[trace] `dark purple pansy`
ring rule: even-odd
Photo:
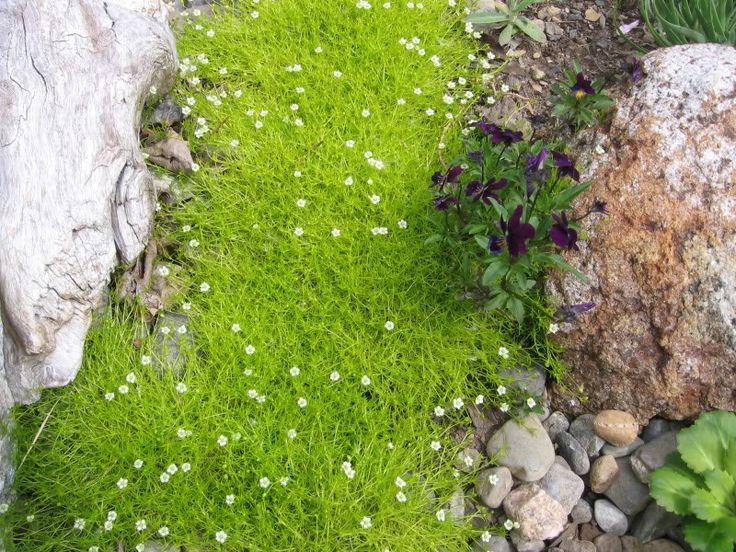
[[[594,308],[596,303],[589,302],[570,305],[564,305],[560,307],[557,313],[558,317],[562,318],[563,321],[567,322],[571,322],[576,320],[578,316]]]
[[[636,57],[632,59],[630,73],[633,82],[635,83],[641,80],[642,76],[643,76],[641,62],[640,58]]]
[[[546,147],[543,147],[537,155],[532,155],[528,157],[527,162],[525,174],[529,175],[540,170],[543,166],[545,161],[548,157],[549,153]]]
[[[505,241],[504,238],[497,236],[491,236],[488,241],[488,248],[490,253],[494,255],[498,255],[502,252],[505,245]]]
[[[449,168],[445,174],[439,171],[435,172],[432,178],[433,185],[437,187],[440,192],[443,192],[446,185],[458,182],[460,176],[464,170],[461,166],[455,166]]]
[[[558,169],[558,176],[568,176],[579,183],[580,175],[574,164],[573,160],[568,156],[560,152],[552,152],[555,165]]]
[[[575,230],[569,227],[569,223],[565,213],[563,212],[559,215],[553,214],[552,217],[556,223],[550,228],[549,234],[550,238],[559,248],[579,250],[577,243],[578,234]]]
[[[483,162],[483,152],[480,150],[472,150],[474,151],[469,151],[467,155],[472,160],[480,164]]]
[[[480,131],[485,135],[490,137],[493,144],[500,144],[502,143],[508,145],[522,140],[523,136],[521,132],[514,131],[497,126],[497,125],[488,123],[484,121],[478,121],[470,125],[482,130]]]
[[[477,128],[485,135],[490,135],[492,128],[496,128],[494,125],[482,120],[474,122],[469,126]]]
[[[590,95],[595,94],[595,90],[593,89],[591,81],[585,78],[584,74],[580,71],[576,76],[576,83],[571,87],[571,91],[575,92],[576,97],[581,97],[585,95]]]
[[[527,252],[527,248],[526,241],[534,237],[535,231],[534,227],[530,224],[521,222],[521,218],[523,210],[523,206],[519,205],[512,214],[507,224],[503,219],[500,221],[501,227],[506,236],[506,241],[510,255],[514,257],[518,256]]]
[[[440,211],[446,211],[453,205],[458,204],[458,200],[456,197],[449,195],[443,195],[445,196],[440,196],[434,199],[433,202],[435,208]]]
[[[503,179],[498,180],[490,179],[484,185],[476,180],[469,183],[466,189],[466,194],[476,200],[482,200],[485,204],[490,205],[492,198],[500,202],[500,199],[496,192],[506,187],[508,184],[507,180]]]

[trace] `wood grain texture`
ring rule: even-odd
[[[120,263],[131,263],[141,252],[151,231],[155,201],[153,183],[140,152],[138,136],[142,109],[151,87],[163,92],[173,85],[177,64],[173,34],[168,27],[168,9],[158,0],[4,0],[0,2],[0,303],[2,307],[4,364],[0,377],[0,392],[8,392],[17,403],[33,402],[41,388],[65,385],[74,379],[80,367],[84,342],[93,311],[104,303],[112,270]]]

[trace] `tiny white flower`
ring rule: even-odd
[[[488,480],[491,485],[494,486],[498,483],[499,479],[498,475],[494,473],[488,476]]]
[[[191,469],[191,464],[187,462],[183,463],[181,468],[184,473],[188,473]]]
[[[154,86],[150,86],[149,90],[150,94],[154,95],[157,94],[157,88]]]
[[[220,435],[217,440],[217,444],[221,447],[222,447],[226,446],[228,442],[228,438],[224,435]]]
[[[394,443],[390,442],[387,443],[387,447],[389,450],[393,450],[395,447]]]
[[[259,18],[259,14],[260,15],[258,11],[255,10],[250,13],[250,14],[253,19],[255,19]]]
[[[341,233],[340,229],[334,228],[331,231],[331,235],[334,237],[340,237]]]
[[[297,207],[302,208],[304,208],[306,205],[306,200],[302,198],[301,198],[297,200],[296,199],[296,203]]]
[[[379,203],[381,199],[380,196],[373,194],[370,198],[371,203],[375,205]]]
[[[287,432],[287,436],[288,438],[293,440],[294,439],[297,437],[297,431],[294,429],[289,429]]]
[[[438,451],[442,448],[441,442],[434,440],[432,442],[431,440],[430,446],[433,450]]]
[[[398,98],[397,101],[397,105],[404,105],[406,104],[406,100],[403,98]]]
[[[113,522],[108,520],[109,521],[105,521],[103,526],[106,531],[111,531],[113,528]]]
[[[306,398],[302,397],[300,397],[297,402],[297,403],[300,408],[304,408],[307,406],[308,402]]]
[[[559,330],[559,325],[555,323],[550,323],[548,330],[548,333],[556,334]]]
[[[345,146],[349,148],[353,148],[355,145],[355,140],[348,140],[345,142]]]
[[[181,335],[185,334],[187,331],[187,329],[185,325],[180,325],[177,329],[176,331]]]
[[[435,416],[440,417],[444,416],[446,412],[444,408],[440,406],[436,406],[434,409],[434,412]]]
[[[502,403],[499,408],[502,412],[506,412],[509,410],[509,406],[508,403]]]
[[[405,494],[401,491],[398,491],[395,496],[397,501],[401,503],[405,503],[407,500],[407,498]]]
[[[114,399],[115,395],[113,392],[107,392],[104,397],[106,401],[111,401]]]
[[[444,509],[441,509],[436,512],[436,516],[439,522],[444,522],[446,518],[446,513]]]
[[[124,478],[120,478],[117,482],[116,484],[119,489],[121,489],[121,490],[126,488],[128,484],[128,480]]]
[[[253,374],[253,370],[249,368],[245,368],[247,369],[244,369],[243,374],[246,376],[250,376]]]
[[[481,534],[481,538],[480,536],[482,542],[487,543],[491,541],[493,536],[492,532],[486,531],[485,531]]]
[[[215,539],[218,543],[223,544],[225,543],[228,537],[227,533],[224,531],[217,531],[215,535]]]
[[[209,37],[214,37],[215,35],[215,31],[211,29],[207,31],[206,34]]]
[[[505,347],[501,346],[498,350],[498,355],[504,359],[508,359],[509,357],[509,350]]]
[[[414,89],[414,94],[419,95],[421,95],[423,92],[421,88],[417,87],[415,88]]]
[[[136,552],[145,552],[145,544],[143,543],[138,543],[135,548]]]
[[[321,46],[317,46],[314,50],[315,53],[320,54],[323,52],[323,48]]]
[[[402,488],[406,487],[407,483],[400,477],[398,475],[395,479],[395,484],[397,487]]]
[[[117,518],[117,512],[113,510],[114,511],[108,511],[106,520],[107,519],[109,521],[115,521]]]
[[[330,380],[334,382],[339,380],[340,379],[340,375],[339,372],[335,371],[333,371],[330,375]]]
[[[502,396],[506,394],[507,390],[505,386],[501,385],[497,387],[497,394],[500,396]]]
[[[258,396],[258,392],[254,389],[250,389],[247,394],[248,394],[249,398],[255,399]]]
[[[504,524],[503,525],[506,530],[512,530],[514,526],[514,522],[512,520],[508,519],[504,522]]]
[[[341,78],[343,75],[342,71],[336,70],[332,72],[333,76],[337,78]]]
[[[254,354],[256,350],[254,346],[252,345],[248,345],[247,347],[246,345],[245,351],[247,355],[252,355]]]
[[[406,220],[402,219],[397,222],[398,227],[402,229],[406,229],[408,226],[408,224]]]
[[[209,291],[210,289],[210,285],[206,282],[202,282],[200,285],[200,292],[205,293]]]
[[[301,372],[299,367],[293,366],[289,371],[290,375],[294,377],[298,376],[300,373]]]
[[[135,373],[131,372],[126,375],[126,380],[127,382],[132,384],[136,382],[136,377]]]
[[[259,479],[259,485],[260,487],[265,489],[269,487],[270,487],[271,483],[268,477],[263,477]]]
[[[167,468],[167,470],[166,470],[170,475],[174,475],[178,470],[178,466],[175,464],[170,464]]]
[[[163,483],[168,483],[170,479],[170,474],[166,472],[163,472],[159,477],[160,481]]]
[[[146,530],[147,526],[146,520],[142,519],[141,520],[137,520],[135,523],[135,527],[138,532],[142,532],[142,531]]]
[[[364,529],[368,529],[372,527],[372,521],[371,517],[366,516],[362,518],[360,522],[360,526]]]
[[[452,403],[454,408],[458,410],[462,409],[464,405],[464,402],[462,398],[458,397],[458,398],[453,399]]]
[[[295,103],[290,105],[290,109],[293,111],[298,111],[299,109],[299,105]]]
[[[532,397],[529,397],[526,402],[526,403],[530,409],[535,407],[537,403],[536,402]]]
[[[362,116],[365,117],[369,117],[371,113],[370,112],[368,109],[363,109],[361,113]]]
[[[80,530],[80,531],[84,529],[86,524],[86,520],[82,518],[76,518],[74,524],[74,529]]]
[[[235,496],[234,494],[230,494],[225,497],[225,503],[228,505],[232,505],[235,501]]]
[[[501,90],[503,93],[507,93],[510,91],[510,87],[506,84],[502,84],[501,89]]]
[[[169,275],[170,273],[170,269],[166,266],[160,266],[157,271],[160,276],[165,277]]]
[[[240,144],[239,140],[235,139],[234,139],[230,141],[230,146],[234,148],[240,145]]]
[[[191,310],[191,306],[192,306],[190,302],[183,302],[182,305],[182,310],[188,311]]]
[[[369,376],[365,375],[363,375],[361,379],[361,384],[365,386],[369,386],[371,384],[371,380]]]
[[[133,464],[134,468],[137,469],[141,469],[144,464],[144,461],[141,459],[136,459]]]
[[[148,356],[145,355],[141,357],[141,364],[144,365],[150,365],[152,361],[152,357]]]
[[[255,128],[258,129],[262,128],[264,126],[262,121],[260,120],[256,120],[254,124]]]
[[[426,115],[428,116],[432,116],[435,114],[435,110],[431,108],[427,108],[425,111]]]
[[[166,526],[159,528],[158,531],[157,531],[160,536],[164,538],[168,536],[169,534],[169,528]]]
[[[164,326],[160,328],[160,333],[164,335],[168,335],[170,333],[171,329],[167,326]]]
[[[240,89],[236,89],[233,93],[233,94],[236,98],[240,98],[242,95],[242,90]]]
[[[183,428],[178,428],[177,431],[177,437],[181,439],[187,437],[187,430],[186,430]]]
[[[129,387],[126,385],[122,385],[118,387],[118,392],[122,394],[127,394],[129,391]]]
[[[284,487],[287,486],[290,480],[289,477],[284,476],[279,479],[279,484]]]
[[[301,227],[296,227],[294,230],[294,234],[299,237],[303,236],[304,232],[304,229]]]
[[[237,323],[233,323],[231,327],[231,331],[234,333],[237,333],[241,331],[241,326]]]
[[[483,404],[485,399],[484,395],[478,395],[475,400],[475,404],[478,405],[479,405]]]
[[[295,88],[295,92],[298,94],[302,94],[305,92],[305,88],[300,86]]]

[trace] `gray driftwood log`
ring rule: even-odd
[[[1,0],[0,5],[0,303],[2,307],[4,364],[0,368],[0,402],[32,403],[41,388],[65,385],[75,378],[81,363],[83,346],[93,311],[103,303],[114,266],[132,261],[142,252],[151,230],[155,201],[152,179],[140,152],[138,134],[143,106],[153,89],[165,92],[173,83],[177,66],[174,39],[168,24],[168,8],[158,0]]]

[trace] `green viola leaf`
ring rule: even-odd
[[[489,242],[488,237],[484,236],[477,235],[473,235],[476,242],[480,247],[486,251],[488,250],[488,244]]]
[[[650,492],[658,504],[667,511],[681,515],[690,515],[690,500],[693,494],[700,486],[700,479],[691,472],[676,453],[669,457],[666,465],[654,471],[650,477]]]
[[[507,268],[505,264],[499,260],[488,265],[482,277],[482,285],[489,287],[500,277]]]
[[[525,311],[523,303],[517,297],[509,296],[506,302],[506,307],[518,322],[522,322],[524,318],[524,313]]]
[[[715,530],[713,526],[704,522],[691,522],[684,525],[684,532],[687,542],[696,550],[700,552],[733,552],[733,541],[723,534]]]
[[[711,523],[716,522],[721,519],[728,517],[731,513],[713,494],[703,489],[696,489],[693,493],[690,500],[690,507],[692,512],[701,520]]]
[[[567,188],[557,195],[555,202],[555,205],[560,209],[566,209],[572,200],[592,186],[592,182],[584,182]]]

